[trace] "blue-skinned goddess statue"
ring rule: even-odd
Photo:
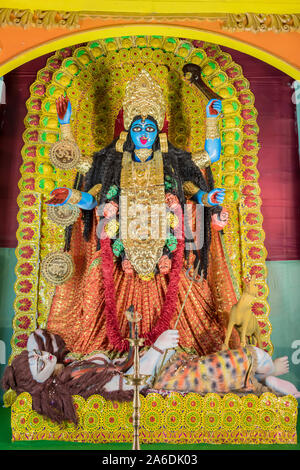
[[[79,219],[67,232],[66,249],[72,256],[76,271],[72,278],[56,289],[48,319],[47,329],[62,336],[71,352],[88,353],[99,350],[114,353],[122,353],[128,349],[128,326],[124,313],[131,304],[141,316],[140,333],[149,347],[166,330],[176,325],[180,335],[180,346],[186,351],[204,355],[220,350],[223,343],[229,312],[236,298],[219,235],[227,222],[228,214],[222,207],[226,190],[214,187],[211,165],[220,159],[221,145],[218,122],[222,109],[221,99],[209,99],[206,106],[206,136],[203,150],[195,154],[176,148],[163,131],[166,112],[166,105],[162,89],[144,69],[138,76],[127,84],[123,105],[124,131],[109,145],[94,154],[90,169],[74,188],[58,188],[53,191],[47,204],[57,206],[73,203],[81,212]],[[68,98],[62,97],[57,100],[58,119],[63,132],[68,132],[72,110]]]

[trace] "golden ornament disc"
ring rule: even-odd
[[[53,206],[47,205],[47,215],[49,219],[58,225],[65,227],[72,225],[78,218],[80,214],[80,209],[73,204],[66,203],[65,205]]]
[[[60,140],[54,144],[51,148],[50,153],[50,159],[53,165],[58,168],[63,170],[67,170],[72,169],[76,167],[80,160],[81,154],[80,150],[76,143],[70,140]]]
[[[41,273],[44,278],[50,283],[55,285],[59,285],[64,283],[72,277],[74,269],[72,257],[68,253],[62,252],[54,252],[49,254],[42,260],[41,267]]]

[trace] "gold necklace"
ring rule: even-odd
[[[134,162],[132,159],[132,169],[133,185],[136,192],[137,188],[148,188],[150,180],[151,172],[151,166],[146,164],[147,165],[143,164],[146,162],[140,162],[142,163]]]
[[[152,154],[152,149],[150,148],[143,148],[139,149],[135,149],[134,152],[137,157],[138,157],[141,162],[145,162]]]

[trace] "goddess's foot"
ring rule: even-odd
[[[289,364],[288,357],[286,356],[284,356],[274,360],[273,362],[275,369],[272,375],[276,376],[283,375],[289,372]]]

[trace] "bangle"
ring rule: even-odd
[[[218,118],[216,117],[208,117],[206,121],[206,139],[212,139],[219,138],[220,136],[218,122]]]
[[[185,194],[186,199],[190,199],[199,191],[199,187],[190,181],[185,181],[183,184],[184,196]]]
[[[70,190],[72,191],[71,195],[68,201],[67,202],[71,204],[78,204],[82,198],[82,196],[81,191],[74,189]]]
[[[96,199],[98,205],[99,205],[101,192],[102,184],[99,183],[91,188],[88,192],[90,194]]]
[[[202,197],[201,202],[202,200],[202,204],[206,207],[213,207],[213,205],[211,205],[208,201],[208,193],[205,193]]]
[[[161,354],[164,354],[164,351],[154,345],[152,345],[152,348],[157,351]]]
[[[61,124],[60,129],[61,127],[61,134],[62,140],[69,140],[74,141],[74,137],[73,137],[70,124]]]

